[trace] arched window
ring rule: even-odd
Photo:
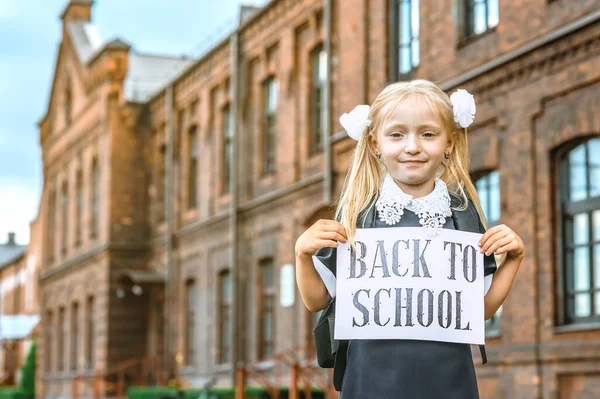
[[[560,271],[559,288],[562,309],[559,316],[561,324],[573,324],[600,321],[600,137],[587,139],[557,154],[558,168],[558,205],[559,237],[558,243]]]

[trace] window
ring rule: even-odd
[[[600,138],[590,138],[567,151],[559,154],[559,183],[560,241],[562,268],[562,285],[561,289],[563,310],[561,321],[565,324],[572,324],[600,321],[600,158]]]
[[[321,45],[311,53],[312,75],[311,102],[311,142],[310,146],[311,152],[317,151],[322,148],[323,140],[323,136],[326,130],[327,120],[326,104],[325,100],[327,77],[327,54]]]
[[[475,179],[475,186],[488,224],[488,228],[499,224],[500,216],[500,184],[498,171],[491,171],[481,175]]]
[[[197,207],[198,185],[197,186],[198,178],[199,148],[199,144],[197,128],[196,126],[192,126],[189,130],[189,149],[188,192],[188,208],[192,209]]]
[[[400,80],[402,76],[409,73],[420,64],[420,10],[420,0],[392,0],[392,29],[391,33],[393,49],[392,50],[393,58],[391,64],[393,68],[392,75],[396,80]]]
[[[76,184],[76,214],[75,229],[76,227],[75,236],[75,245],[78,246],[81,242],[81,237],[83,226],[83,219],[82,215],[83,211],[83,184],[81,171],[78,171],[77,175]]]
[[[196,355],[196,347],[195,343],[196,333],[196,316],[197,294],[197,286],[194,280],[189,280],[186,285],[186,321],[185,344],[186,364],[191,365],[195,365]]]
[[[55,329],[53,317],[53,312],[49,310],[46,313],[46,320],[44,328],[45,335],[44,350],[44,366],[45,372],[51,372],[53,368],[52,366],[53,354],[53,348],[54,342],[53,338]]]
[[[68,182],[63,182],[62,193],[62,242],[61,242],[63,254],[66,254],[67,250],[68,230],[69,224],[68,226],[69,221],[68,217],[69,205],[69,201]]]
[[[465,37],[469,37],[478,35],[498,25],[499,21],[499,7],[498,0],[464,0],[465,10]]]
[[[219,341],[219,364],[227,363],[231,362],[231,349],[232,327],[231,313],[232,299],[232,285],[230,271],[224,271],[219,276]]]
[[[158,159],[158,179],[156,183],[157,189],[157,219],[159,223],[165,221],[165,195],[164,191],[165,187],[166,171],[166,145],[162,144],[159,148]]]
[[[259,283],[260,290],[259,307],[259,341],[258,355],[259,359],[267,358],[273,354],[274,307],[275,303],[274,270],[274,263],[272,258],[268,258],[261,261],[259,267],[260,280]]]
[[[85,324],[86,331],[85,342],[85,350],[86,368],[91,370],[94,366],[95,355],[95,337],[94,308],[94,296],[89,296],[86,303]]]
[[[68,79],[65,86],[64,99],[64,109],[65,121],[65,125],[70,125],[72,121],[72,93],[71,84],[69,80]]]
[[[77,370],[78,366],[78,352],[79,330],[79,306],[77,302],[72,304],[71,315],[71,333],[70,337],[71,351],[71,357],[70,362],[71,370]]]
[[[92,162],[91,177],[91,213],[90,217],[91,221],[90,232],[92,238],[97,237],[98,233],[98,216],[99,212],[100,176],[100,172],[98,163],[97,159]]]
[[[60,307],[58,315],[58,328],[57,345],[58,367],[58,371],[65,371],[65,337],[68,332],[67,325],[66,326],[67,321],[65,315],[65,307]]]
[[[230,193],[230,187],[232,170],[233,152],[234,125],[231,119],[230,105],[226,105],[222,110],[223,132],[223,167],[222,171],[223,175],[222,190],[223,193]]]
[[[499,171],[490,171],[480,175],[475,180],[475,184],[484,214],[487,221],[488,228],[499,224],[501,207]],[[485,329],[486,333],[491,335],[500,333],[500,322],[502,311],[502,305],[496,312],[490,319],[485,321]]]
[[[47,215],[48,213],[47,238],[47,256],[49,263],[53,262],[55,258],[55,242],[56,232],[57,208],[56,193],[54,190],[50,192],[48,202],[48,208]]]
[[[14,299],[13,312],[14,314],[18,314],[22,313],[21,304],[22,303],[21,299],[23,290],[22,287],[23,283],[21,281],[19,274],[14,274],[13,277],[15,283],[14,288]]]
[[[264,119],[263,124],[264,132],[263,145],[264,143],[263,156],[264,158],[263,173],[267,174],[268,173],[274,172],[275,168],[276,124],[277,119],[276,115],[278,103],[278,82],[273,78],[269,78],[264,84]]]

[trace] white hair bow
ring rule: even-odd
[[[349,113],[344,113],[339,119],[341,124],[347,132],[350,137],[357,141],[359,141],[365,127],[371,125],[371,122],[368,118],[370,110],[370,105],[358,105]]]
[[[463,89],[459,89],[451,95],[450,98],[453,108],[454,115],[454,119],[457,124],[463,128],[466,128],[473,122],[476,111],[476,107],[473,95]]]

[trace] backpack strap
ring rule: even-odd
[[[455,209],[461,207],[462,200],[458,196],[451,194],[452,217],[456,230],[478,233],[482,233],[482,226],[478,212],[474,204],[469,199],[466,210]],[[485,345],[479,345],[478,344],[482,360],[482,364],[487,364],[487,355]],[[493,255],[484,259],[485,263],[490,263],[490,258],[493,260]]]

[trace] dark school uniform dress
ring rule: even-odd
[[[470,344],[417,340],[350,340],[348,346],[346,367],[342,382],[340,399],[479,399],[476,377]],[[418,215],[405,209],[400,221],[394,225],[388,225],[376,218],[374,228],[399,227],[420,227]],[[447,217],[443,228],[455,229],[453,218]],[[335,251],[324,251],[329,253],[328,259],[322,259],[323,263],[331,265],[331,252],[335,260]],[[494,264],[493,269],[485,270],[486,275],[495,272]],[[320,258],[319,251],[315,257]]]

